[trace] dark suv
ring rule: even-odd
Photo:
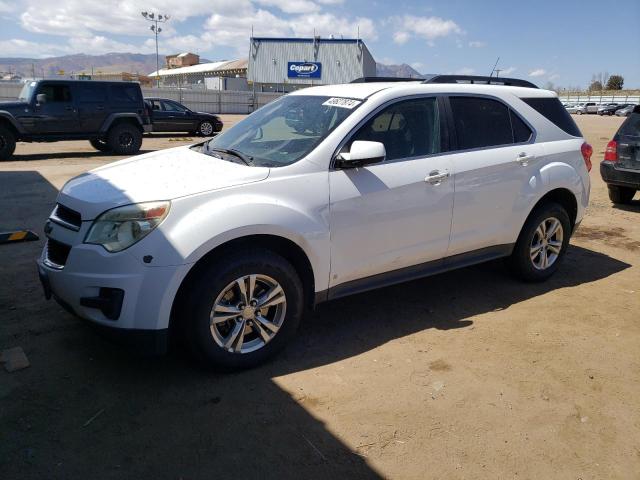
[[[640,188],[640,106],[636,106],[632,112],[621,126],[611,141],[607,145],[603,161],[600,165],[601,176],[607,184],[610,199],[613,203],[622,204],[630,203],[636,193]]]
[[[143,131],[151,131],[151,122],[143,101],[139,83],[127,82],[75,81],[67,80],[42,80],[25,83],[17,101],[0,102],[0,160],[9,160],[15,149],[16,141],[33,142],[47,142],[65,140],[88,140],[97,150],[124,155],[136,154],[141,147]]]

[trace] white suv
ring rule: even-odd
[[[146,154],[98,168],[67,182],[45,227],[48,240],[38,264],[46,295],[53,296],[68,310],[155,353],[166,350],[170,337],[182,337],[195,355],[209,365],[225,368],[242,368],[260,364],[292,339],[305,309],[331,299],[505,256],[512,271],[526,281],[543,281],[556,271],[588,203],[591,148],[555,95],[523,81],[501,79],[502,85],[473,83],[484,81],[441,76],[426,82],[371,82],[315,87],[294,92],[263,107],[227,131],[203,143]]]

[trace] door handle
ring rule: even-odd
[[[432,185],[439,185],[445,180],[449,177],[450,173],[447,171],[434,170],[429,173],[429,175],[425,177],[424,181]]]
[[[535,155],[527,155],[527,153],[523,152],[522,152],[518,155],[517,160],[517,162],[522,166],[528,166],[529,163],[536,158]]]

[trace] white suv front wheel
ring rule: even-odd
[[[190,285],[192,289],[185,305],[185,339],[192,353],[207,366],[225,370],[250,368],[262,364],[284,347],[295,334],[301,319],[303,306],[303,290],[301,281],[294,267],[285,259],[269,250],[253,249],[232,253],[211,264],[200,272]]]

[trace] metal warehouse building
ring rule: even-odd
[[[260,38],[252,37],[250,43],[247,76],[248,81],[253,84],[254,91],[289,91],[314,85],[347,83],[357,78],[376,75],[376,62],[363,41],[359,39],[315,38]]]

